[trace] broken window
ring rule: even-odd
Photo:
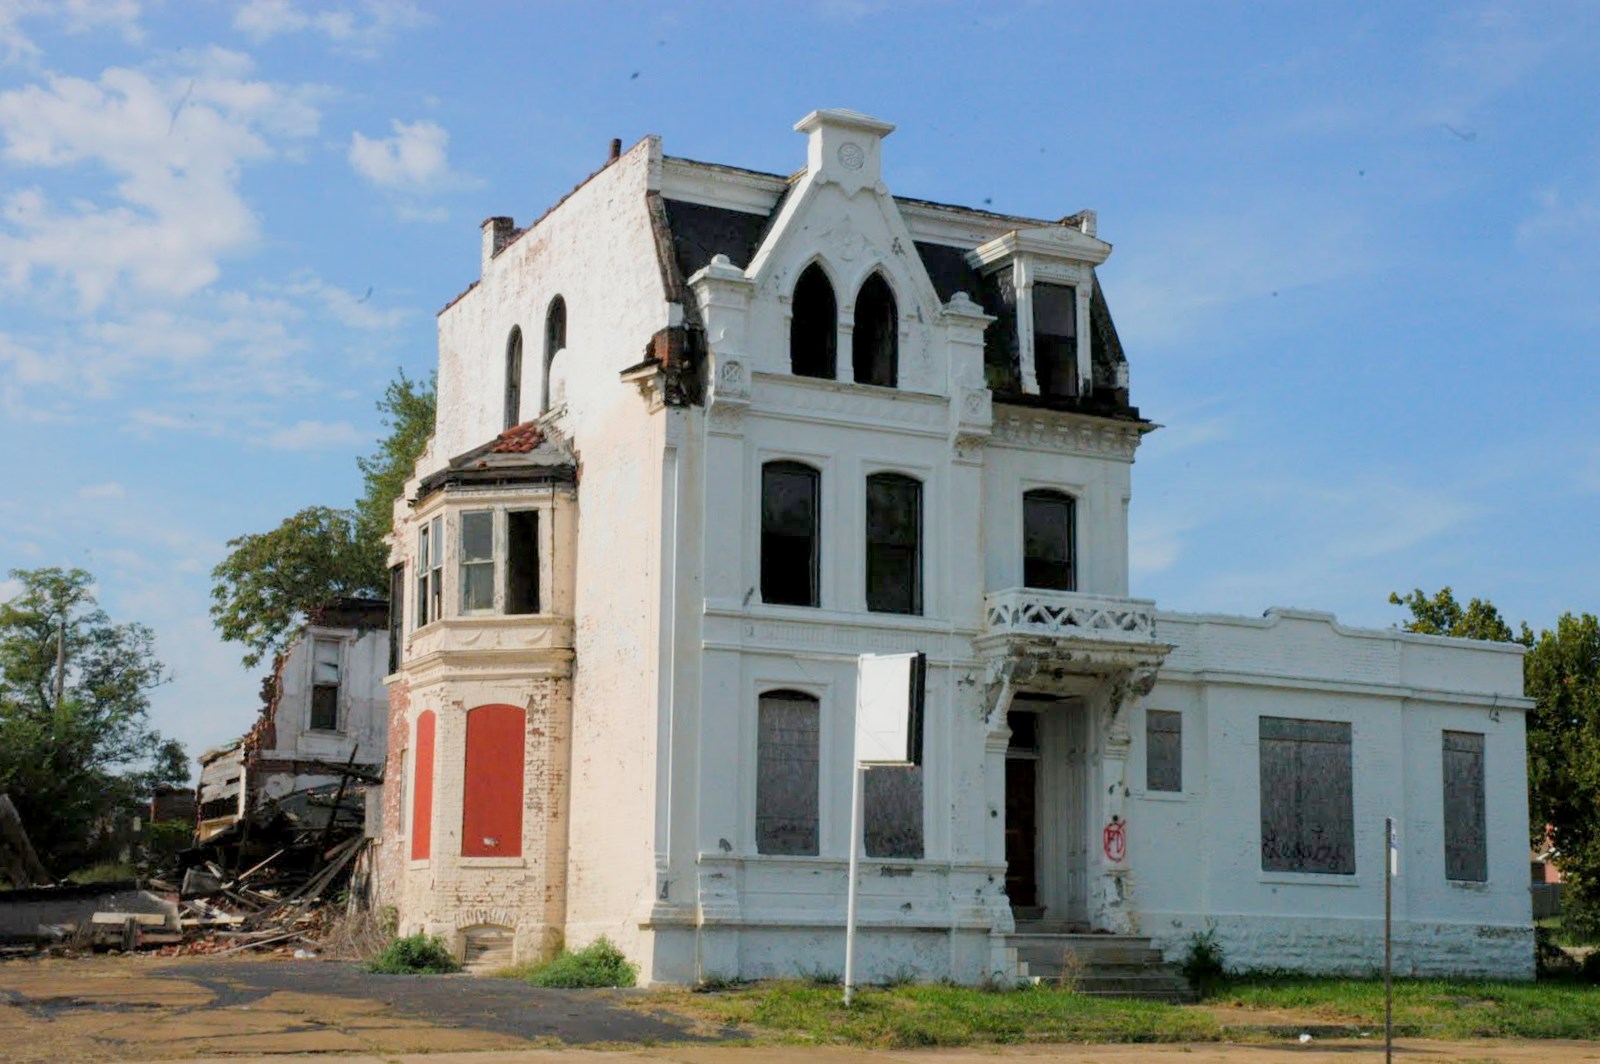
[[[540,608],[539,560],[538,547],[538,512],[530,510],[507,512],[507,563],[506,567],[505,612],[514,615],[539,613]]]
[[[509,704],[493,704],[475,707],[466,714],[466,738],[461,855],[465,857],[517,857],[521,855],[524,782],[525,710]]]
[[[523,340],[520,327],[513,327],[507,348],[506,369],[504,427],[508,429],[520,423]]]
[[[760,695],[758,710],[756,818],[756,849],[761,854],[818,855],[819,740],[820,708],[817,698],[797,691],[775,691]]]
[[[898,323],[896,303],[891,289],[879,273],[874,272],[863,284],[856,297],[852,345],[854,378],[857,383],[894,387],[897,379]]]
[[[837,310],[834,291],[826,275],[819,265],[812,263],[801,275],[795,287],[791,304],[790,345],[791,372],[796,375],[833,380],[836,374]]]
[[[1146,789],[1152,792],[1182,792],[1182,718],[1180,713],[1167,711],[1147,710],[1146,717]]]
[[[1299,872],[1350,875],[1355,874],[1351,732],[1350,723],[1283,718],[1261,717],[1259,723],[1261,862],[1262,871]]]
[[[819,470],[790,460],[765,463],[762,468],[761,538],[761,596],[763,602],[807,606],[819,606]]]
[[[1445,864],[1447,880],[1486,882],[1487,876],[1484,764],[1484,734],[1444,731],[1442,743]]]
[[[432,710],[422,711],[417,720],[415,759],[413,769],[414,782],[411,811],[411,860],[425,860],[431,856],[431,822],[433,787],[436,716]]]
[[[495,569],[494,546],[494,515],[492,511],[473,511],[461,513],[460,566],[461,606],[463,613],[490,611],[494,609]]]
[[[313,730],[334,731],[339,728],[339,701],[341,658],[341,644],[337,639],[313,639],[312,680],[309,728]]]
[[[545,346],[541,385],[541,412],[548,412],[551,407],[550,382],[552,364],[555,357],[566,345],[566,311],[564,298],[558,294],[552,301],[547,311],[545,331]]]
[[[1075,500],[1065,493],[1049,490],[1033,490],[1024,493],[1023,533],[1024,545],[1024,587],[1075,591]]]
[[[911,477],[894,473],[879,473],[867,477],[866,502],[866,606],[871,611],[910,614],[922,613],[920,536],[922,524],[921,503],[921,482]]]
[[[1078,389],[1076,322],[1077,318],[1076,291],[1073,287],[1037,282],[1032,289],[1034,336],[1034,366],[1040,394],[1047,396],[1076,396]]]
[[[404,596],[406,581],[404,565],[398,565],[391,568],[388,622],[389,647],[388,654],[388,672],[392,674],[399,671],[401,665],[404,637]]]
[[[865,772],[863,788],[864,851],[868,857],[919,859],[923,856],[923,799],[922,770],[920,766],[873,767]]]

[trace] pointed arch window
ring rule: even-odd
[[[523,351],[523,339],[520,327],[513,326],[507,345],[506,363],[504,427],[508,429],[521,423],[521,403]]]
[[[852,350],[854,379],[857,383],[894,387],[897,381],[898,341],[898,315],[894,294],[881,274],[874,272],[862,285],[856,297]]]
[[[761,598],[762,602],[819,607],[820,472],[814,468],[794,461],[773,461],[762,466],[760,568]]]
[[[1042,489],[1025,492],[1023,503],[1024,587],[1070,591],[1076,590],[1075,557],[1075,499],[1063,492]]]
[[[801,274],[793,293],[790,332],[791,371],[796,375],[833,380],[836,376],[837,306],[834,291],[825,273],[818,264],[813,263]]]
[[[550,385],[551,369],[554,357],[567,346],[567,314],[564,298],[558,294],[551,302],[547,311],[545,327],[545,347],[543,360],[541,386],[541,413],[548,412],[551,407]]]

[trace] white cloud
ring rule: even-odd
[[[257,237],[260,223],[237,189],[242,167],[274,157],[273,139],[307,137],[315,132],[320,119],[307,91],[248,79],[249,58],[214,48],[187,66],[160,74],[125,68],[108,68],[97,81],[53,75],[43,81],[0,93],[0,157],[16,167],[52,170],[96,168],[111,173],[117,182],[108,196],[58,205],[39,187],[17,187],[0,202],[0,282],[25,290],[39,274],[55,278],[72,288],[84,309],[99,307],[118,286],[178,298],[212,283],[220,274],[220,260],[249,246]]]
[[[271,449],[296,451],[333,449],[356,446],[365,442],[366,436],[347,422],[326,422],[314,420],[301,420],[294,424],[282,427],[260,436],[262,442]]]
[[[125,497],[126,493],[122,484],[115,482],[106,482],[95,484],[87,485],[79,489],[78,496],[82,499],[120,499]]]
[[[353,168],[370,182],[384,188],[426,192],[446,182],[452,177],[447,157],[449,135],[442,127],[431,121],[423,120],[408,124],[395,119],[391,124],[395,135],[385,138],[369,138],[357,131],[353,135],[348,157]]]
[[[309,277],[283,287],[285,293],[296,296],[308,296],[315,300],[331,318],[348,327],[363,331],[382,331],[393,330],[415,316],[414,309],[403,307],[381,307],[375,302],[373,289],[368,288],[360,294],[323,281],[315,277]]]
[[[250,0],[235,12],[233,27],[259,44],[283,35],[306,32],[319,34],[340,49],[370,59],[401,30],[415,28],[428,23],[428,18],[411,0],[367,0],[359,8],[345,7],[313,12],[305,11],[292,0]]]
[[[38,56],[41,50],[22,28],[24,21],[58,20],[65,31],[73,35],[103,30],[118,32],[128,43],[139,43],[144,37],[139,22],[142,6],[135,0],[0,0],[0,60],[13,62]]]

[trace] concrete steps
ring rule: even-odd
[[[1077,992],[1089,995],[1139,998],[1179,1003],[1196,1001],[1196,996],[1176,968],[1163,962],[1162,955],[1145,937],[1079,933],[1056,929],[1049,924],[1019,922],[1016,934],[1008,936],[1008,946],[1016,950],[1020,977],[1069,984]]]

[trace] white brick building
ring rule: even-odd
[[[1344,629],[1325,615],[1273,610],[1263,619],[1167,615],[1128,595],[1128,508],[1134,452],[1151,425],[1129,402],[1127,365],[1094,270],[1110,253],[1088,211],[1052,223],[891,196],[880,173],[886,124],[851,112],[816,111],[795,127],[809,139],[805,168],[790,178],[672,158],[650,137],[614,159],[531,225],[484,222],[482,278],[441,313],[438,429],[396,514],[394,601],[404,653],[393,677],[382,881],[406,928],[445,933],[468,954],[512,945],[520,957],[608,934],[656,981],[777,975],[841,968],[856,656],[869,651],[923,650],[929,662],[924,766],[869,773],[860,965],[868,978],[901,972],[971,981],[1017,973],[1016,928],[1140,934],[1178,952],[1195,931],[1214,925],[1234,964],[1370,970],[1380,959],[1383,816],[1399,819],[1403,851],[1397,902],[1401,969],[1532,974],[1520,648]]]

